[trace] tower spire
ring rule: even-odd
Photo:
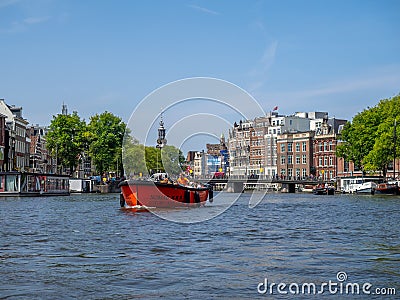
[[[62,109],[62,115],[68,115],[67,105],[63,103],[65,102],[63,100]]]
[[[165,137],[166,133],[165,133],[166,131],[164,127],[163,116],[163,111],[161,111],[160,118],[159,126],[158,131],[157,148],[163,148],[167,143],[167,141]]]

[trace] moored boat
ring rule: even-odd
[[[321,185],[317,185],[313,190],[313,194],[316,195],[334,195],[335,193],[335,188],[331,186]]]
[[[374,194],[375,190],[377,186],[378,185],[374,182],[364,182],[354,187],[353,193],[360,194]]]
[[[211,188],[207,186],[191,187],[193,186],[185,186],[174,183],[165,183],[142,180],[126,180],[120,183],[121,193],[120,203],[121,207],[130,208],[137,210],[145,210],[153,208],[195,207],[202,206],[206,203],[208,198],[211,203],[213,199],[213,192]]]
[[[395,195],[400,195],[400,188],[396,181],[392,183],[382,183],[377,185],[375,189],[375,194]]]
[[[365,176],[361,177],[344,177],[340,179],[340,191],[343,193],[348,193],[369,194],[374,194],[375,189],[378,183],[382,182],[383,179],[380,177],[370,177]]]
[[[0,196],[30,196],[28,197],[37,196],[58,196],[69,195],[69,176],[67,175],[20,172],[0,172]]]

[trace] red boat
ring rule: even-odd
[[[194,207],[203,206],[206,202],[208,198],[211,203],[213,199],[213,190],[209,187],[196,187],[184,186],[177,184],[138,180],[134,181],[130,180],[125,180],[118,185],[121,187],[121,194],[120,203],[121,207],[132,208],[138,210],[147,210],[151,208],[162,208],[185,207]]]
[[[400,195],[400,188],[397,183],[381,183],[380,185],[379,183],[375,189],[375,194],[379,194],[394,195]]]

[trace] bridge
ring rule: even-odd
[[[327,182],[310,178],[289,179],[273,178],[228,178],[199,178],[195,180],[203,183],[207,183],[213,185],[217,185],[226,184],[228,189],[234,192],[239,193],[243,191],[246,184],[266,184],[281,184],[282,186],[286,186],[289,193],[295,193],[296,189],[296,185],[310,185],[315,186],[322,183],[323,184]]]

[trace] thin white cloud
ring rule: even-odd
[[[389,74],[382,74],[371,77],[370,76],[362,78],[352,79],[347,79],[346,81],[334,82],[326,86],[313,89],[308,89],[297,91],[286,92],[281,94],[287,99],[293,98],[302,99],[332,95],[332,94],[349,93],[357,91],[386,88],[396,88],[400,89],[399,85],[400,79],[400,72]]]
[[[9,33],[7,34],[23,32],[25,31],[31,26],[46,22],[51,18],[47,16],[44,17],[30,17],[26,18],[21,21],[16,21],[12,22],[8,28],[5,28],[1,29],[0,27],[0,33]]]
[[[15,4],[21,1],[19,0],[0,0],[0,9],[4,7],[10,6]]]
[[[49,17],[31,17],[24,19],[22,22],[25,24],[30,25],[42,23],[47,21],[51,18]]]
[[[187,5],[190,7],[201,12],[214,15],[219,15],[219,13],[215,11],[211,10],[207,8],[196,5]]]
[[[381,99],[397,95],[400,91],[400,72],[396,70],[395,65],[388,68],[375,69],[373,73],[361,74],[326,83],[322,86],[311,88],[307,87],[300,90],[294,90],[289,86],[281,87],[281,91],[273,90],[257,90],[253,96],[257,99],[261,100],[265,105],[276,105],[277,102],[282,109],[289,113],[296,111],[328,111],[330,115],[351,119],[356,112],[361,110],[369,105],[375,105]]]
[[[278,48],[278,42],[276,41],[274,41],[268,45],[267,46],[264,51],[263,55],[261,59],[261,63],[263,67],[263,71],[266,72],[274,62],[276,54],[277,46]]]
[[[251,81],[247,87],[250,92],[254,92],[262,87],[267,79],[268,71],[275,61],[276,54],[278,46],[278,41],[272,41],[267,44],[261,56],[257,62],[257,64],[249,73],[250,78],[251,76]]]

